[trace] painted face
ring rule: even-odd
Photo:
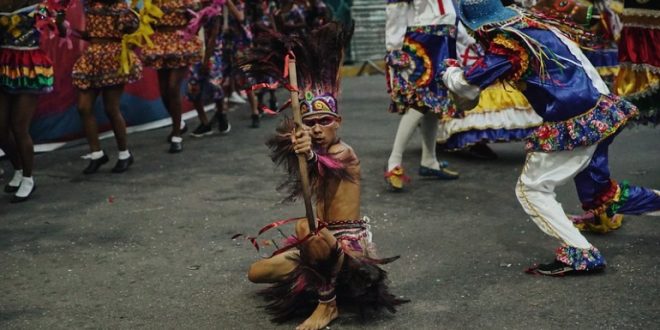
[[[337,140],[337,131],[341,122],[341,117],[337,117],[332,115],[320,114],[316,114],[305,117],[303,120],[303,124],[310,127],[312,140],[314,146],[326,149]]]

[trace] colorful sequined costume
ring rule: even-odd
[[[438,124],[437,141],[440,148],[447,150],[462,150],[479,143],[487,143],[521,141],[531,134],[537,126],[541,124],[542,118],[535,113],[522,93],[514,87],[501,81],[489,86],[483,90],[479,97],[478,105],[472,109],[467,110],[459,118],[446,118]],[[465,30],[463,24],[459,22],[457,45],[458,57],[463,66],[469,66],[484,54],[483,50]]]
[[[534,19],[522,15],[520,11],[502,7],[499,0],[463,0],[460,5],[462,12],[461,20],[476,34],[475,38],[485,45],[486,54],[469,68],[450,66],[442,77],[449,89],[466,98],[475,99],[481,91],[498,80],[504,80],[519,87],[539,116],[543,117],[543,123],[528,139],[525,146],[528,151],[527,160],[517,185],[516,194],[525,211],[544,232],[561,240],[563,244],[557,251],[556,260],[576,270],[597,270],[605,267],[605,260],[597,249],[591,245],[567,217],[555,197],[554,188],[573,178],[584,209],[595,214],[600,221],[608,221],[616,214],[649,214],[660,210],[660,192],[611,180],[608,165],[608,147],[625,123],[639,113],[631,103],[611,93],[601,77],[576,44],[556,29]]]
[[[53,90],[54,79],[53,62],[40,47],[40,38],[42,33],[39,28],[48,21],[52,21],[54,16],[45,4],[37,4],[20,9],[10,13],[0,13],[0,86],[5,91],[11,93],[47,93]]]
[[[74,86],[83,90],[100,88],[131,83],[140,79],[142,75],[142,63],[134,52],[126,45],[122,46],[122,37],[137,30],[139,23],[138,14],[131,10],[123,0],[110,5],[90,0],[83,1],[86,26],[86,31],[90,39],[90,44],[74,65],[72,74]]]
[[[619,60],[621,64],[621,68],[615,82],[614,93],[629,100],[639,107],[641,112],[640,121],[645,122],[651,122],[657,124],[660,120],[660,2],[653,0],[649,1],[643,0],[625,0],[624,5],[624,10],[621,18],[623,25],[619,42]]]
[[[191,15],[188,10],[198,10],[201,3],[197,0],[158,0],[153,3],[162,10],[163,16],[154,18],[156,19],[152,24],[155,32],[150,38],[153,45],[142,48],[141,55],[144,65],[156,69],[170,69],[185,68],[200,61],[201,55],[201,43],[198,38],[184,39],[181,32],[188,25]]]
[[[370,232],[366,220],[342,219],[333,219],[333,212],[343,212],[341,207],[330,207],[330,195],[336,191],[327,187],[328,182],[340,184],[338,189],[359,190],[359,161],[350,147],[339,140],[333,145],[341,145],[347,153],[339,156],[314,145],[314,157],[308,161],[310,185],[317,203],[318,221],[317,230],[306,237],[294,237],[276,252],[296,251],[286,256],[295,264],[295,268],[283,279],[262,292],[268,303],[267,308],[274,316],[274,321],[282,322],[299,315],[308,315],[320,303],[329,303],[336,298],[339,310],[345,311],[347,306],[354,306],[361,311],[384,308],[394,313],[395,306],[403,302],[390,293],[386,284],[387,279],[386,272],[378,266],[396,259],[374,259]],[[339,88],[339,69],[343,56],[343,50],[350,39],[351,33],[333,21],[306,36],[287,36],[274,32],[261,38],[240,67],[241,73],[252,87],[274,80],[285,86],[289,85],[284,71],[290,51],[295,55],[300,96],[300,109],[303,119],[320,114],[333,117],[339,117],[339,110],[336,98]],[[271,150],[271,160],[287,169],[288,180],[280,187],[290,192],[288,200],[301,196],[302,189],[298,164],[291,140],[291,133],[295,127],[292,120],[286,118],[277,129],[277,134],[266,143]],[[307,256],[304,242],[323,228],[327,228],[336,238],[338,243],[327,258],[313,260]],[[299,219],[291,219],[266,226],[261,232]]]

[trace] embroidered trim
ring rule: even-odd
[[[406,30],[406,34],[409,33],[420,33],[433,35],[440,36],[447,36],[455,38],[457,34],[456,26],[452,25],[447,25],[441,24],[443,25],[435,25],[413,26],[408,26]]]
[[[13,50],[24,51],[35,50],[40,49],[40,46],[26,46],[24,47],[20,46],[2,45],[1,47],[0,45],[0,49],[9,49]]]
[[[625,16],[634,16],[653,17],[660,18],[660,10],[641,9],[633,8],[625,8],[623,14]]]
[[[333,236],[338,240],[343,241],[358,241],[364,238],[368,237],[368,231],[369,229],[367,221],[361,220],[349,220],[345,221],[334,221],[331,223],[327,223],[327,229],[332,232]]]
[[[602,95],[595,107],[580,115],[560,122],[545,122],[529,136],[526,143],[526,150],[547,152],[567,150],[571,150],[577,147],[594,145],[613,134],[629,120],[639,114],[639,110],[631,103],[615,95]]]
[[[633,71],[640,72],[645,72],[647,71],[652,72],[656,74],[660,74],[660,67],[657,67],[649,64],[643,63],[638,63],[640,64],[628,62],[621,62],[620,65],[621,68],[629,68]]]
[[[556,249],[556,260],[561,262],[571,267],[576,270],[596,270],[594,269],[605,267],[606,263],[605,259],[598,250],[593,246],[587,249],[578,248],[562,244],[562,246]]]

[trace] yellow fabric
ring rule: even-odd
[[[514,87],[506,85],[502,83],[497,83],[489,86],[481,92],[478,105],[473,109],[468,112],[471,113],[477,113],[498,111],[511,109],[532,110],[524,95],[520,91]]]
[[[404,172],[403,168],[399,167],[395,168],[389,172],[390,175],[386,177],[386,179],[393,188],[398,189],[402,189],[404,184]]]
[[[121,47],[121,52],[119,58],[120,63],[120,67],[119,72],[125,74],[130,73],[130,65],[131,67],[130,58],[130,50],[129,46],[133,45],[141,47],[143,38],[142,34],[136,34],[142,29],[144,30],[143,22],[140,14],[132,10],[139,18],[140,22],[138,28],[134,33],[122,36]]]
[[[608,216],[606,210],[613,204],[621,201],[622,191],[621,186],[617,186],[617,190],[612,200],[591,211],[596,216],[596,221],[577,224],[575,226],[582,231],[589,231],[603,234],[621,227],[623,219],[623,215],[619,214],[615,214],[612,218]]]
[[[11,79],[16,79],[22,77],[34,78],[40,76],[50,77],[54,75],[53,67],[48,67],[35,66],[31,67],[23,67],[15,68],[5,67],[0,70],[0,75],[9,77]]]
[[[152,3],[152,0],[144,0],[143,7],[138,14],[140,21],[138,28],[135,32],[123,36],[122,41],[122,50],[119,59],[121,64],[120,68],[120,72],[127,74],[130,72],[130,46],[132,45],[140,47],[152,47],[153,43],[150,36],[154,34],[154,31],[151,24],[164,15],[161,9]]]
[[[610,218],[603,211],[598,217],[598,223],[582,223],[574,225],[580,230],[583,231],[589,231],[603,234],[617,229],[621,227],[623,219],[623,215],[617,214]]]
[[[619,72],[615,80],[614,87],[614,91],[617,95],[627,97],[634,96],[655,90],[660,88],[660,75],[654,73],[649,71],[636,71],[626,67],[622,67]]]
[[[598,67],[596,68],[598,72],[601,77],[605,77],[614,76],[614,77],[618,74],[619,70],[619,67],[617,66],[614,66],[610,67]]]
[[[157,6],[153,4],[151,0],[144,0],[144,5],[140,12],[140,24],[137,31],[130,35],[129,36],[131,42],[139,47],[143,47],[143,40],[147,47],[152,47],[153,43],[149,37],[155,33],[151,25],[164,15],[163,11]]]

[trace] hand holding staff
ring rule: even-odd
[[[308,173],[306,156],[302,154],[297,155],[300,172],[303,195],[308,223],[309,231],[313,233],[316,229],[316,225],[313,207],[311,201],[311,190]],[[293,114],[293,118],[296,125],[296,132],[302,131],[302,116],[300,111],[299,94],[297,82],[296,64],[294,55],[291,51],[288,57],[288,69],[291,97],[291,105]]]

